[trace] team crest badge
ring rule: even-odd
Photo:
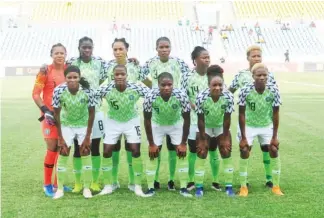
[[[225,105],[221,105],[221,109],[226,109],[226,105],[224,104]]]
[[[82,104],[85,103],[85,99],[83,98],[81,99],[80,100],[81,105]]]
[[[266,99],[266,102],[271,102],[272,100],[272,98],[270,97],[266,97],[265,101]]]
[[[135,96],[134,98],[134,95],[130,95],[129,98],[129,100],[134,100]]]
[[[173,104],[172,107],[173,109],[177,109],[178,107],[178,105],[177,104]]]
[[[47,135],[51,134],[50,133],[50,129],[49,128],[45,128],[44,130],[44,134]]]

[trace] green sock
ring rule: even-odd
[[[105,185],[112,185],[112,170],[113,166],[112,162],[112,158],[104,158],[103,156],[102,160],[101,169],[103,173],[104,186]]]
[[[127,160],[128,166],[129,180],[129,184],[134,184],[134,171],[133,167],[134,163],[132,163],[132,152],[128,151],[127,152]]]
[[[269,152],[263,152],[263,160],[264,166],[266,177],[266,182],[271,181],[272,181],[272,171],[270,163],[270,156]]]
[[[132,183],[136,185],[140,185],[142,184],[142,180],[143,166],[141,157],[136,157],[138,158],[133,158],[133,165],[134,173],[133,171],[134,179],[134,183]]]
[[[169,150],[169,155],[168,159],[169,163],[169,182],[170,180],[174,181],[175,177],[176,168],[177,160],[177,156],[176,151],[172,151],[174,150],[170,151]]]
[[[84,188],[89,188],[91,183],[92,177],[92,173],[91,156],[89,155],[85,156],[83,156],[81,157],[82,161],[82,172],[84,175]]]
[[[209,152],[209,156],[210,160],[209,158],[212,174],[212,182],[215,183],[219,183],[219,177],[218,179],[219,174],[220,160],[219,155],[217,151],[217,150],[213,151],[209,151],[208,154]]]
[[[225,186],[228,187],[232,187],[233,179],[233,174],[234,170],[233,165],[232,157],[227,157],[229,158],[225,158],[223,159],[224,169],[224,174]]]
[[[205,172],[205,167],[206,159],[201,159],[203,158],[198,157],[196,161],[195,172],[195,177],[196,187],[203,187],[203,184]]]
[[[248,172],[247,173],[248,164],[248,160],[250,159],[244,159],[240,158],[239,165],[240,175],[240,179],[241,187],[245,187],[247,182],[247,178]]]
[[[158,160],[156,157],[154,160],[150,160],[150,158],[147,162],[146,167],[146,174],[148,189],[150,189],[154,188],[154,181],[156,174]]]
[[[100,172],[101,158],[100,154],[99,156],[91,156],[92,164],[92,179],[93,183],[98,183],[99,176]]]
[[[159,174],[161,159],[161,152],[159,152],[159,157],[158,155],[156,167],[158,168],[156,168],[155,179],[154,180],[158,182],[159,182]]]
[[[281,169],[281,162],[279,156],[276,158],[271,158],[270,164],[271,164],[272,171],[273,185],[275,186],[279,186],[280,177]]]
[[[195,166],[197,155],[196,153],[189,152],[188,160],[189,164],[189,180],[187,181],[192,182],[196,181],[194,180],[195,178]]]
[[[63,190],[63,186],[65,181],[66,181],[66,174],[67,168],[68,156],[65,156],[59,155],[59,157],[57,161],[57,175],[58,189]]]
[[[187,187],[188,179],[188,161],[186,156],[184,159],[180,158],[179,160],[176,156],[176,159],[178,159],[178,173],[179,178],[180,182],[180,188],[185,188]]]
[[[75,184],[81,184],[81,178],[82,166],[82,162],[81,157],[73,157],[73,168],[74,168],[73,170],[75,178]]]
[[[112,180],[113,184],[117,184],[118,182],[118,177],[119,167],[120,151],[114,151],[112,155],[112,162],[113,166],[112,171]]]

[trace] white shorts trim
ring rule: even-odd
[[[104,113],[102,111],[98,111],[95,113],[95,117],[92,130],[92,139],[102,138],[104,133]]]
[[[199,131],[197,125],[190,125],[189,136],[188,134],[188,139],[192,140],[196,140],[196,136]]]
[[[208,136],[212,138],[215,137],[215,138],[222,134],[223,132],[223,127],[220,127],[216,128],[205,128],[205,132]]]
[[[273,125],[271,124],[270,126],[266,127],[259,128],[257,127],[252,127],[246,126],[245,128],[246,134],[246,136],[249,146],[252,146],[255,137],[258,137],[258,141],[260,144],[261,145],[269,145],[271,141],[273,134]],[[238,131],[237,138],[239,142],[241,140],[241,136],[240,129],[238,129]]]
[[[81,146],[85,138],[87,130],[87,127],[83,127],[79,128],[71,127],[61,126],[62,135],[65,142],[68,147],[71,147],[74,143],[74,139],[77,139],[79,145]]]
[[[182,140],[183,130],[183,125],[182,123],[173,125],[171,126],[162,126],[153,123],[152,125],[152,129],[153,139],[154,143],[158,146],[162,146],[164,136],[169,135],[171,139],[171,143],[176,146],[180,144]]]
[[[126,139],[128,143],[141,143],[141,134],[140,117],[136,117],[124,123],[119,122],[111,119],[109,118],[106,119],[105,124],[104,144],[116,144],[118,140],[120,140],[121,137],[124,133],[125,139]]]

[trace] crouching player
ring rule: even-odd
[[[283,195],[279,186],[279,182],[281,166],[278,152],[279,148],[279,143],[277,135],[279,123],[279,107],[281,103],[280,95],[277,86],[269,83],[267,83],[268,75],[268,71],[265,65],[257,62],[251,69],[254,81],[255,82],[242,88],[239,94],[239,116],[240,136],[239,134],[241,159],[240,160],[240,180],[241,186],[239,195],[246,197],[248,194],[248,189],[246,184],[247,176],[248,159],[250,154],[251,147],[253,143],[254,138],[257,137],[261,146],[266,146],[269,148],[270,158],[271,159],[270,164],[272,171],[273,185],[272,192],[277,195]]]
[[[63,185],[67,171],[67,164],[71,146],[73,145],[75,137],[76,138],[80,147],[80,151],[83,167],[80,173],[84,173],[84,183],[83,196],[86,198],[91,198],[92,194],[90,188],[92,173],[92,168],[90,152],[91,135],[95,113],[95,107],[96,103],[93,91],[89,87],[89,83],[81,76],[80,69],[75,66],[69,66],[64,72],[66,83],[59,85],[54,91],[52,105],[54,109],[54,115],[58,132],[58,144],[60,148],[60,154],[57,165],[58,189],[53,198],[54,200],[64,196]]]
[[[143,166],[142,163],[140,149],[141,138],[140,125],[140,118],[136,109],[136,104],[140,97],[144,97],[150,89],[134,83],[127,82],[127,69],[125,65],[116,65],[113,70],[114,74],[114,81],[113,81],[107,85],[102,86],[96,93],[96,98],[105,97],[109,108],[107,118],[105,125],[104,146],[102,164],[101,168],[103,173],[105,186],[99,195],[105,195],[113,192],[112,170],[113,166],[112,157],[113,150],[123,133],[125,137],[132,153],[132,165],[134,172],[134,180],[135,186],[134,191],[137,196],[145,197],[141,186]]]
[[[234,95],[224,88],[223,69],[218,66],[212,65],[214,66],[209,67],[207,72],[209,88],[206,89],[197,96],[196,103],[196,112],[198,115],[198,124],[199,134],[197,134],[197,153],[198,157],[196,163],[195,170],[196,192],[196,197],[203,197],[203,182],[205,171],[205,164],[207,156],[209,150],[215,151],[218,147],[223,160],[224,168],[226,192],[227,196],[233,196],[235,195],[232,189],[233,173],[233,164],[231,156],[232,142],[230,133],[231,115],[234,110]]]
[[[157,162],[161,146],[162,146],[164,136],[169,135],[171,139],[171,143],[175,146],[176,153],[179,158],[178,163],[178,172],[180,180],[180,194],[186,197],[193,197],[188,191],[186,187],[188,178],[188,163],[186,157],[186,153],[187,149],[186,144],[189,132],[190,122],[190,105],[188,97],[185,93],[178,89],[173,89],[173,76],[169,73],[165,72],[158,75],[158,89],[152,89],[145,98],[143,107],[144,109],[144,123],[149,145],[149,157],[150,159],[147,164],[146,175],[147,176],[148,190],[147,195],[152,197],[155,193],[154,184],[154,180],[157,169]],[[181,113],[183,118],[183,125],[181,122]],[[151,121],[152,118],[153,124]]]

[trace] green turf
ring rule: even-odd
[[[207,171],[205,195],[203,199],[184,199],[176,192],[166,192],[167,172],[167,154],[164,147],[161,171],[162,190],[154,197],[146,199],[139,198],[127,190],[127,169],[125,151],[122,152],[120,178],[122,188],[111,195],[85,200],[82,195],[68,194],[62,199],[55,201],[45,197],[42,191],[43,171],[43,162],[45,146],[41,136],[40,125],[37,120],[39,112],[32,100],[31,93],[34,77],[13,77],[1,79],[1,108],[2,112],[1,123],[1,150],[1,217],[8,217],[323,217],[323,168],[323,136],[324,79],[323,74],[307,73],[290,73],[280,74],[276,73],[276,77],[279,82],[283,103],[280,116],[281,120],[279,129],[282,166],[281,186],[286,196],[279,197],[274,196],[264,186],[264,171],[259,147],[254,147],[249,167],[249,181],[252,186],[248,198],[228,198],[225,194],[213,191],[208,187],[211,181],[209,166]],[[238,191],[238,144],[234,138],[233,154],[235,166],[234,187]],[[234,113],[231,129],[235,136],[236,131],[237,113]],[[147,155],[146,139],[143,135],[142,153],[145,160]],[[323,85],[317,86],[291,84],[284,81]],[[232,79],[234,75],[226,75],[227,82]],[[72,172],[69,176],[70,185],[72,185],[73,177]]]

